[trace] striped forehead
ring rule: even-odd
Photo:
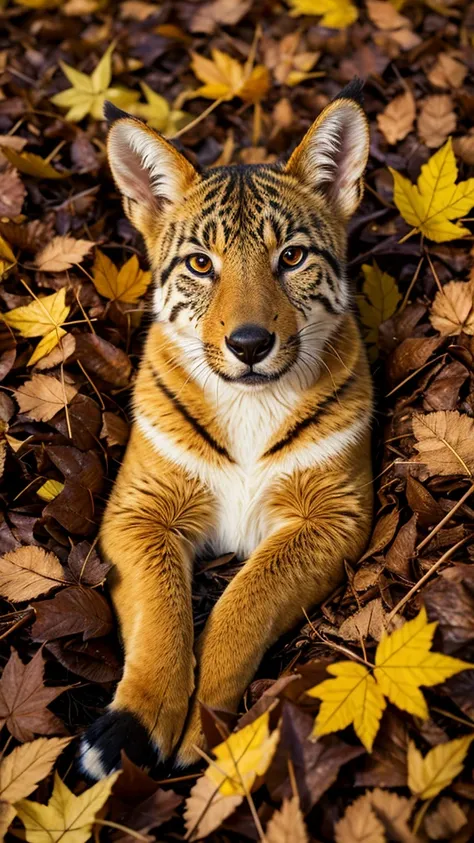
[[[219,167],[205,173],[197,189],[196,197],[199,203],[199,215],[193,222],[190,236],[207,249],[225,254],[238,244],[245,245],[246,251],[252,246],[267,245],[269,231],[276,247],[292,238],[294,232],[305,233],[311,238],[326,229],[324,222],[316,211],[308,207],[302,196],[298,197],[298,191],[293,179],[277,169],[266,166],[247,166]]]

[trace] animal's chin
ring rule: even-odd
[[[256,372],[251,369],[239,375],[232,375],[220,370],[216,372],[222,379],[229,383],[245,388],[264,387],[277,381],[287,372],[289,367],[286,367],[280,371],[269,373]]]

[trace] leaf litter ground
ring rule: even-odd
[[[26,840],[211,840],[266,840],[271,843],[445,840],[468,841],[474,838],[473,724],[474,716],[474,663],[474,282],[472,244],[474,137],[470,120],[474,106],[474,4],[332,0],[169,2],[78,0],[9,0],[1,4],[0,85],[0,298],[4,317],[0,327],[0,468],[2,472],[0,678],[0,835],[26,834]],[[105,161],[105,126],[100,117],[105,97],[178,140],[200,165],[274,161],[290,149],[325,104],[356,74],[366,79],[365,102],[371,126],[371,153],[363,202],[351,225],[349,266],[378,394],[374,424],[375,522],[367,550],[336,593],[271,650],[244,698],[235,734],[236,717],[203,709],[203,721],[213,754],[196,771],[170,779],[166,768],[151,778],[124,758],[122,775],[88,790],[73,764],[78,735],[108,704],[121,671],[121,654],[105,582],[109,567],[96,548],[97,528],[128,437],[130,393],[148,318],[150,277],[139,238],[124,218]],[[201,563],[195,572],[194,595],[197,631],[238,566],[229,556]]]

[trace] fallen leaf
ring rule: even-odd
[[[453,101],[449,95],[435,95],[425,99],[422,104],[417,123],[418,134],[423,143],[430,148],[438,148],[444,143],[449,135],[455,131],[457,122],[455,113],[453,109]]]
[[[387,552],[385,558],[385,562],[386,568],[392,572],[404,577],[408,578],[410,574],[410,560],[415,554],[415,548],[417,537],[417,514],[415,513],[406,524],[399,529],[391,546]]]
[[[57,292],[50,295],[35,299],[29,304],[15,308],[4,314],[3,319],[9,326],[17,330],[25,337],[44,336],[57,329],[64,323],[70,313],[70,308],[65,302],[67,289],[63,288]]]
[[[369,17],[380,30],[395,30],[406,27],[410,22],[408,18],[400,14],[394,4],[385,0],[366,0],[366,6]]]
[[[14,602],[19,602],[33,599],[52,590],[66,582],[63,568],[56,556],[40,547],[30,546],[18,548],[3,555],[0,559],[0,595]]]
[[[378,329],[381,324],[393,315],[402,298],[394,278],[387,273],[382,271],[374,260],[373,266],[364,264],[362,268],[364,275],[364,282],[362,288],[363,295],[357,297],[358,305],[362,323],[367,328],[366,335],[366,342],[377,344],[378,340]]]
[[[302,813],[300,808],[298,796],[290,799],[284,799],[281,808],[274,813],[267,825],[265,835],[265,843],[308,843],[308,836]]]
[[[64,843],[86,843],[90,838],[95,818],[107,800],[120,772],[115,772],[78,796],[73,794],[55,772],[55,776],[53,793],[47,805],[24,799],[16,802],[15,809],[25,828],[25,840],[29,843],[49,843],[60,840]],[[51,830],[55,830],[52,837]]]
[[[213,33],[219,24],[232,26],[238,23],[250,9],[252,5],[252,0],[212,0],[199,6],[194,13],[190,25],[190,31],[209,34]]]
[[[356,612],[345,619],[339,628],[338,635],[345,640],[360,642],[361,638],[364,640],[370,636],[376,641],[380,641],[382,635],[386,628],[386,615],[380,598],[374,598]]]
[[[423,397],[423,409],[428,412],[442,410],[453,410],[457,407],[459,398],[459,391],[466,380],[469,376],[469,371],[463,364],[455,360],[443,367],[431,382],[429,386],[425,391]]]
[[[457,336],[463,332],[474,337],[474,281],[464,282],[460,281],[451,281],[446,284],[436,294],[430,312],[430,321],[434,328],[443,336]]]
[[[124,419],[114,413],[104,411],[102,419],[103,419],[101,432],[100,433],[100,438],[105,438],[109,447],[113,447],[117,445],[124,446],[128,440],[129,432],[129,425]]]
[[[71,741],[70,737],[63,738],[40,738],[13,749],[13,751],[3,758],[0,767],[0,799],[5,802],[14,803],[30,794],[36,787],[38,783],[50,773],[56,760],[63,750]]]
[[[358,16],[358,11],[355,5],[349,0],[289,0],[289,4],[291,8],[290,16],[311,15],[321,15],[320,25],[330,28],[339,29],[345,29],[357,20]]]
[[[370,799],[365,795],[360,797],[347,808],[343,817],[335,825],[334,830],[336,843],[386,843],[386,838],[383,825],[377,817],[372,809]]]
[[[197,78],[205,84],[193,92],[191,96],[195,97],[200,96],[211,99],[219,99],[230,100],[237,96],[247,102],[258,102],[268,91],[270,84],[269,72],[265,66],[258,65],[251,70],[220,50],[214,48],[211,52],[211,60],[192,52],[191,67]]]
[[[368,548],[359,560],[359,564],[368,558],[378,553],[387,546],[394,536],[397,529],[400,515],[396,508],[390,512],[383,515],[376,522]]]
[[[238,731],[231,734],[227,740],[214,747],[215,763],[211,763],[206,770],[205,774],[223,795],[229,796],[236,795],[244,795],[252,789],[257,778],[265,773],[274,755],[279,738],[279,729],[274,729],[270,734],[269,727],[269,720],[270,712],[268,710],[253,722]]]
[[[10,163],[14,167],[22,173],[42,179],[62,179],[70,176],[70,171],[58,171],[52,166],[50,162],[33,153],[27,152],[20,152],[2,145],[0,145],[1,151],[4,156]]]
[[[377,115],[377,123],[386,140],[391,144],[404,139],[413,129],[416,112],[414,97],[410,91],[406,92],[394,98],[386,107],[382,113]],[[390,6],[389,3],[383,2],[376,5]]]
[[[97,249],[93,270],[93,282],[98,292],[103,296],[113,301],[117,300],[127,303],[135,303],[146,291],[152,279],[151,271],[141,271],[137,258],[134,254],[119,270],[107,256]]]
[[[24,665],[14,649],[0,679],[0,729],[6,726],[12,736],[21,742],[30,741],[36,735],[64,734],[64,725],[46,706],[65,691],[68,687],[48,687],[44,685],[44,662],[42,651],[38,651],[28,664]]]
[[[415,446],[418,451],[416,461],[423,464],[430,477],[437,474],[446,475],[464,475],[471,476],[474,469],[474,420],[456,411],[439,411],[423,415],[415,413],[412,420],[413,431],[416,438]]]
[[[26,194],[26,190],[20,178],[18,170],[10,167],[0,174],[0,216],[9,219],[14,218],[20,214]]]
[[[45,482],[42,486],[37,489],[36,493],[43,501],[49,502],[55,499],[61,492],[64,488],[64,484],[59,481],[50,479]]]
[[[129,356],[121,349],[96,334],[82,333],[76,336],[76,350],[75,355],[87,371],[106,382],[116,387],[128,386],[132,370],[132,366]]]
[[[131,113],[145,120],[150,127],[155,129],[162,133],[165,137],[171,137],[177,132],[189,123],[192,119],[191,115],[179,109],[175,109],[170,107],[166,99],[154,91],[145,83],[141,81],[141,86],[147,102],[146,103],[138,102],[134,103],[130,110]]]
[[[96,120],[103,120],[103,110],[105,99],[110,100],[116,106],[125,110],[139,99],[139,93],[119,87],[110,87],[112,76],[112,56],[114,45],[108,47],[93,73],[89,76],[62,62],[61,67],[72,87],[53,96],[50,101],[59,107],[68,109],[66,119],[75,122],[81,121],[88,113]]]
[[[455,225],[452,221],[467,214],[474,204],[474,178],[456,184],[458,172],[450,138],[446,144],[423,165],[416,185],[412,184],[409,180],[393,169],[389,168],[394,180],[394,201],[402,216],[416,231],[437,242],[442,242],[466,236],[471,232],[459,223]]]
[[[95,587],[103,583],[108,573],[112,567],[111,563],[101,561],[95,549],[86,540],[76,544],[69,554],[68,559],[68,570],[77,584],[84,584]]]
[[[85,257],[94,245],[91,241],[77,239],[67,236],[56,236],[51,242],[46,245],[36,257],[36,265],[41,271],[48,272],[60,272],[72,268],[73,265],[80,264]]]
[[[42,421],[46,422],[53,418],[58,412],[68,405],[77,393],[77,387],[64,383],[51,376],[35,374],[30,380],[13,392],[20,407],[20,411],[36,421]]]
[[[184,816],[189,841],[196,841],[208,836],[226,820],[244,800],[243,794],[223,795],[219,789],[207,776],[203,774],[192,788],[189,796],[185,803]]]
[[[462,86],[468,69],[459,61],[451,56],[447,53],[440,53],[437,58],[434,66],[428,74],[429,81],[435,86],[443,88],[458,88]]]
[[[454,779],[462,770],[467,753],[473,739],[474,735],[467,736],[444,743],[434,747],[423,757],[411,740],[409,744],[407,760],[408,766],[408,785],[413,795],[422,800],[432,799],[452,783]]]
[[[95,591],[78,587],[70,587],[62,591],[50,600],[36,602],[34,606],[36,615],[36,619],[31,632],[33,640],[43,642],[53,639],[76,634],[82,634],[84,641],[105,635],[113,629],[113,618],[109,605],[102,595]]]
[[[459,831],[466,825],[467,821],[466,815],[460,806],[453,799],[446,797],[442,797],[434,810],[427,814],[424,819],[424,827],[428,835],[431,840],[452,840]]]

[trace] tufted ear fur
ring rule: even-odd
[[[136,227],[143,233],[168,203],[180,202],[187,188],[199,176],[193,166],[170,142],[136,118],[116,108],[110,103],[106,103],[103,114],[111,124],[107,142],[108,159],[114,179],[123,196],[125,212]]]
[[[362,177],[366,166],[369,150],[369,132],[368,121],[360,103],[362,87],[361,82],[355,81],[342,90],[338,97],[334,100],[322,111],[290,158],[286,166],[286,172],[290,173],[304,183],[325,194],[343,218],[348,219],[355,211],[362,197],[363,187]]]

